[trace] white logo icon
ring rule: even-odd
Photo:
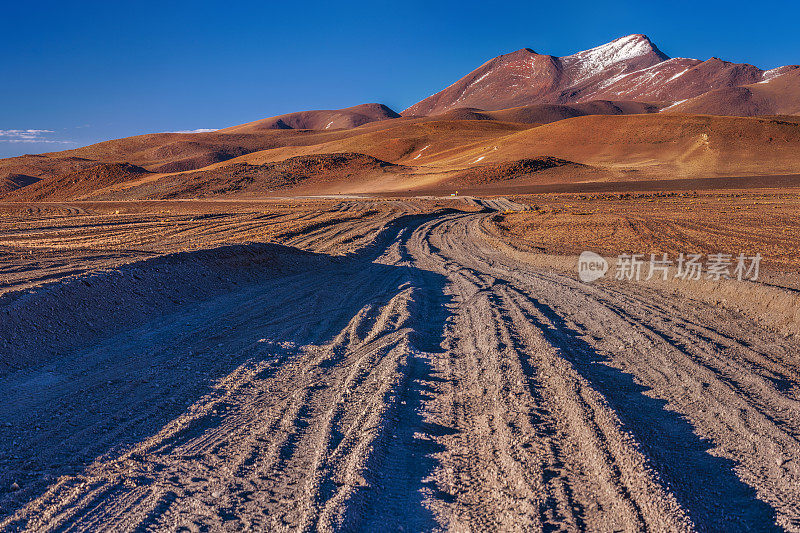
[[[608,270],[608,262],[601,256],[596,253],[589,251],[584,251],[579,256],[577,268],[579,277],[581,281],[589,283],[594,281],[604,276]]]

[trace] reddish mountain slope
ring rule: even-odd
[[[0,177],[0,194],[4,194],[35,183],[40,180],[38,178],[21,174],[11,174],[4,177]]]
[[[62,176],[56,176],[42,179],[9,193],[5,198],[12,200],[24,200],[28,201],[77,199],[98,189],[126,181],[138,179],[148,174],[148,171],[140,167],[126,163],[111,163],[98,165]]]
[[[796,69],[762,82],[738,87],[728,87],[712,91],[669,107],[665,111],[669,112],[740,116],[773,115],[800,115],[800,70]]]
[[[352,128],[368,123],[383,120],[400,117],[401,116],[383,104],[370,103],[337,110],[318,110],[298,112],[267,118],[237,126],[226,128],[218,131],[224,133],[253,133],[264,130],[277,129],[305,129],[318,130]]]
[[[636,102],[617,102],[605,100],[598,100],[589,102],[569,105],[563,104],[541,104],[494,111],[484,111],[473,108],[458,108],[433,117],[439,120],[492,120],[532,124],[545,124],[569,118],[588,115],[613,115],[655,113],[659,111],[661,107],[651,104]]]
[[[7,199],[24,200],[133,197],[181,197],[185,195],[265,194],[286,189],[328,193],[372,192],[430,187],[448,180],[452,184],[515,179],[624,179],[799,173],[800,67],[788,66],[767,71],[714,58],[704,61],[682,58],[669,59],[645,35],[631,35],[589,50],[560,58],[523,49],[491,60],[453,85],[406,110],[403,117],[381,104],[366,104],[345,109],[298,112],[206,133],[160,133],[113,140],[71,150],[0,160],[0,195]],[[783,115],[764,120],[701,115]]]
[[[527,48],[492,59],[452,85],[405,110],[402,115],[435,115],[459,108],[468,107],[483,110],[495,110],[537,104],[570,104],[602,99],[648,102],[674,102],[698,96],[714,89],[739,86],[759,82],[774,76],[778,70],[764,71],[751,65],[730,63],[714,58],[705,61],[683,58],[668,59],[645,35],[629,35],[593,49],[562,57],[538,54]],[[779,72],[786,72],[797,67],[782,67]]]
[[[387,177],[405,171],[406,167],[389,163],[363,154],[353,153],[333,153],[292,157],[283,161],[260,164],[235,163],[217,168],[166,176],[156,181],[150,181],[128,187],[121,194],[117,191],[105,191],[93,197],[98,199],[123,197],[127,199],[160,198],[158,199],[258,196],[268,195],[274,192],[291,189],[296,192],[306,190],[316,193],[333,184],[334,189],[366,182],[379,182]]]
[[[37,155],[26,155],[9,158],[0,159],[0,179],[15,176],[27,176],[38,179],[56,175],[61,175],[90,167],[99,163],[95,160],[83,157],[76,157],[69,151],[51,153],[54,157],[45,154]]]
[[[579,117],[521,131],[480,147],[473,147],[442,162],[451,165],[462,165],[499,163],[537,155],[547,155],[612,171],[614,179],[636,180],[646,178],[663,179],[800,173],[800,124],[777,118],[746,118],[658,113],[644,115]]]
[[[494,120],[399,119],[378,124],[339,132],[347,135],[313,133],[317,143],[284,146],[254,152],[195,171],[170,174],[155,174],[130,164],[106,163],[59,176],[52,176],[5,194],[3,200],[34,201],[38,200],[180,198],[283,195],[288,194],[340,194],[445,189],[490,185],[500,181],[517,185],[607,180],[640,180],[800,173],[800,119],[722,117],[668,113],[580,116],[538,126]]]

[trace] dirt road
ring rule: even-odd
[[[343,257],[268,248],[271,262],[247,261],[247,276],[239,278],[242,260],[233,261],[218,290],[186,291],[157,306],[152,298],[117,319],[82,329],[83,346],[52,347],[56,355],[3,371],[0,438],[0,527],[4,530],[258,530],[645,531],[800,531],[800,345],[735,312],[632,283],[580,283],[574,276],[526,264],[524,257],[485,230],[492,210],[522,208],[500,199],[479,214],[447,210],[382,219],[367,245]],[[333,251],[325,243],[363,223],[342,219],[287,238],[286,243],[308,250]],[[89,285],[83,317],[91,317],[111,297],[102,279]],[[148,278],[140,272],[124,297],[136,300]],[[6,359],[14,360],[16,346],[32,348],[21,341],[6,343]],[[46,309],[47,293],[38,302],[14,301],[17,312],[34,303]],[[163,275],[180,266],[160,266]],[[176,275],[183,284],[202,283]]]

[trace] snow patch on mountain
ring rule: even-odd
[[[644,56],[654,51],[649,39],[642,35],[635,34],[617,39],[609,43],[581,52],[560,58],[565,65],[577,67],[576,77],[579,81],[601,73],[611,66],[621,62]]]
[[[476,85],[492,73],[492,70],[490,70],[472,82],[471,85]]]
[[[781,66],[783,67],[779,67],[764,71],[762,75],[762,79],[759,83],[766,83],[786,73],[790,70],[785,66]]]
[[[692,68],[693,67],[689,67],[678,73],[674,75],[665,82],[670,82],[682,76]]]
[[[767,82],[799,67],[793,66],[781,67],[766,71],[755,70],[752,66],[727,63],[717,59],[706,61],[682,57],[669,58],[644,34],[632,34],[591,49],[560,57],[537,54],[530,49],[525,48],[491,59],[447,88],[409,108],[408,114],[431,115],[462,107],[493,110],[524,105],[560,103],[583,103],[596,99],[672,103],[683,98],[694,97],[718,88],[736,86],[741,83]]]
[[[675,102],[669,106],[663,108],[661,111],[664,111],[671,108],[679,105],[687,101],[689,99],[685,99]]]

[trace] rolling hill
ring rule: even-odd
[[[317,110],[289,113],[205,133],[155,133],[107,141],[75,149],[0,160],[0,198],[9,201],[110,199],[212,198],[298,194],[346,194],[426,191],[435,193],[459,188],[568,183],[574,185],[591,181],[636,181],[800,174],[800,68],[791,65],[770,70],[714,59],[669,58],[648,37],[636,33],[591,49],[562,57],[540,54],[526,48],[492,59],[457,82],[399,114],[382,104],[372,103],[335,110]]]
[[[574,117],[590,115],[617,115],[654,113],[660,111],[660,107],[653,104],[629,101],[618,101],[598,100],[576,104],[541,104],[491,111],[486,111],[475,108],[457,108],[432,117],[441,120],[493,120],[505,122],[536,124],[545,124]]]
[[[218,131],[222,133],[251,133],[273,129],[308,129],[313,130],[346,129],[377,121],[397,118],[401,116],[383,104],[370,103],[337,110],[320,110],[297,112],[263,119],[241,125],[223,129]]]
[[[494,120],[439,120],[433,119],[385,121],[383,127],[354,128],[335,138],[318,135],[316,144],[288,145],[252,152],[194,170],[178,172],[149,172],[141,167],[105,163],[60,177],[47,178],[4,195],[6,200],[29,201],[79,199],[125,200],[146,199],[249,197],[293,195],[381,193],[422,191],[432,193],[481,188],[489,192],[496,184],[504,187],[608,181],[623,182],[800,174],[800,122],[777,118],[729,117],[667,113],[627,115],[585,115],[540,125],[505,122]]]

